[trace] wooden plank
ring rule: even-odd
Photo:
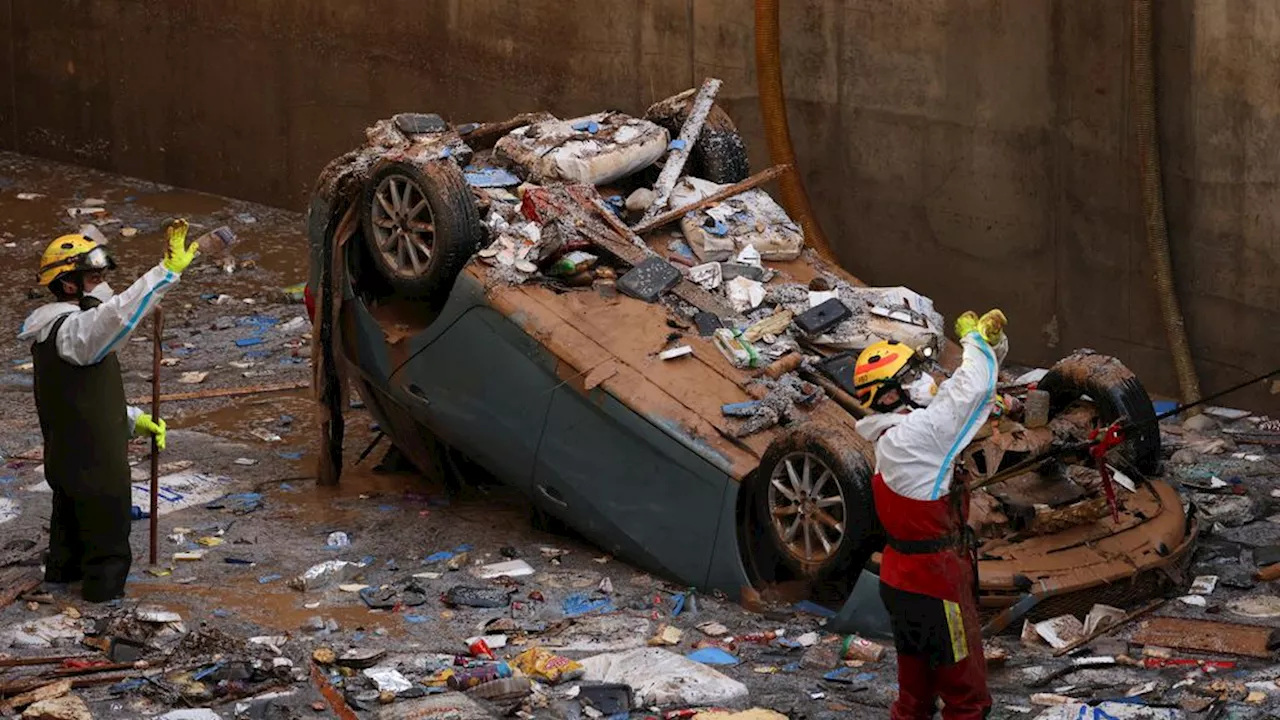
[[[17,567],[0,572],[0,608],[6,607],[24,594],[38,587],[42,580],[39,570],[35,568]]]
[[[784,164],[771,167],[735,184],[729,186],[703,199],[658,215],[651,219],[638,224],[631,228],[635,233],[641,235],[679,220],[689,213],[728,199],[759,186],[780,176],[792,168]]]
[[[165,394],[160,396],[161,402],[179,401],[231,397],[297,390],[311,387],[311,381],[296,381],[248,387],[220,388],[187,392]],[[128,400],[128,404],[141,404],[151,400],[150,396],[138,396]]]
[[[1162,617],[1146,621],[1133,638],[1133,642],[1148,645],[1154,645],[1204,653],[1238,655],[1267,659],[1271,658],[1271,649],[1277,642],[1277,630],[1269,627],[1182,618]]]
[[[721,80],[714,78],[707,78],[694,99],[677,140],[683,144],[669,152],[664,166],[653,188],[656,196],[653,202],[646,210],[641,221],[643,223],[651,220],[667,207],[672,192],[700,135],[716,96],[722,84]]]

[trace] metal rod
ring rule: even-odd
[[[158,532],[159,446],[157,436],[152,435],[151,444],[150,474],[149,563],[153,566],[157,564],[158,544]],[[151,410],[152,421],[157,423],[161,422],[160,407],[160,378],[162,351],[163,314],[162,308],[157,308],[154,313],[153,346],[153,364]]]

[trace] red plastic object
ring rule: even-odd
[[[315,300],[310,287],[309,282],[304,288],[304,302],[309,318],[314,325],[316,315]]]
[[[496,657],[483,638],[479,638],[470,644],[469,649],[473,657],[481,658],[491,660],[496,660]]]
[[[1112,473],[1106,461],[1106,453],[1124,441],[1124,433],[1118,421],[1113,423],[1100,433],[1098,427],[1091,431],[1088,439],[1093,443],[1089,449],[1090,454],[1102,479],[1104,492],[1112,514],[1113,522],[1119,523],[1118,512],[1118,506]]]

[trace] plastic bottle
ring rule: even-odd
[[[459,670],[450,676],[447,682],[449,687],[454,690],[466,690],[502,678],[512,677],[513,673],[511,667],[504,662]]]

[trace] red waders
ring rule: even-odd
[[[878,473],[872,481],[876,508],[889,540],[881,561],[881,594],[893,622],[898,661],[899,696],[891,710],[891,720],[925,720],[935,716],[938,697],[945,703],[942,715],[945,720],[984,719],[991,710],[977,609],[975,566],[966,538],[968,506],[966,486],[957,476],[954,494],[929,501],[909,498],[893,492]]]

